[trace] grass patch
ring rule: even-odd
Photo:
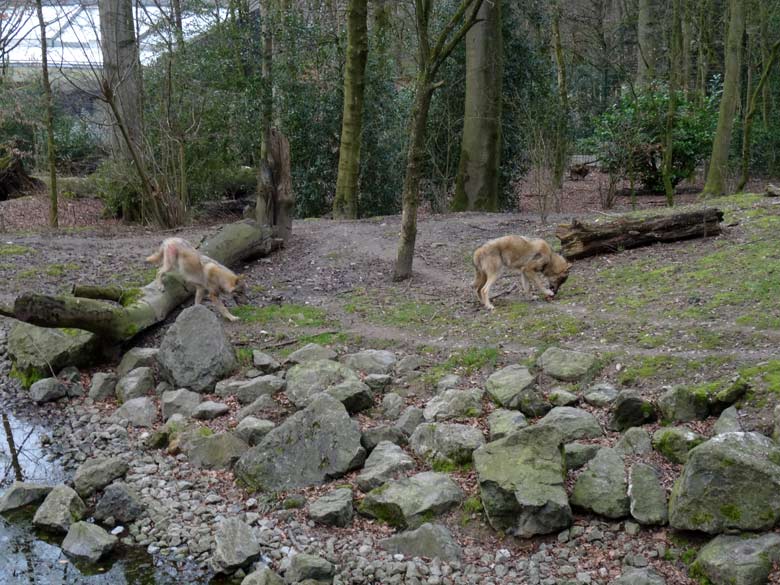
[[[67,263],[63,264],[50,264],[44,268],[44,273],[49,276],[55,277],[59,277],[63,276],[66,272],[71,271],[77,270],[81,267],[77,264],[73,263]]]
[[[240,367],[243,368],[247,368],[253,364],[253,349],[245,347],[241,347],[236,350],[236,358]]]
[[[274,322],[283,322],[298,327],[323,327],[329,323],[326,312],[321,309],[305,305],[287,304],[285,305],[271,305],[264,307],[259,307],[248,305],[241,305],[234,308],[230,311],[244,322],[251,323],[264,324]]]
[[[630,386],[650,380],[678,380],[688,378],[695,372],[709,372],[729,362],[731,358],[725,357],[708,357],[701,360],[690,360],[674,356],[664,355],[641,357],[636,363],[626,367],[617,377],[621,385]]]
[[[761,390],[773,393],[780,393],[780,360],[773,360],[748,367],[739,368],[740,375],[757,390]]]
[[[472,374],[485,368],[495,368],[499,355],[499,349],[492,347],[473,347],[454,352],[443,362],[430,368],[423,377],[422,381],[427,384],[435,384],[440,378],[449,373],[456,373],[467,376]]]
[[[34,252],[33,249],[28,247],[14,244],[0,244],[0,256],[14,256],[21,255]]]

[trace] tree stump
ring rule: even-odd
[[[272,128],[269,133],[268,148],[268,160],[261,161],[258,182],[258,189],[256,211],[256,219],[259,224],[271,227],[275,237],[280,238],[283,242],[287,242],[291,236],[295,202],[295,198],[292,186],[291,173],[290,150],[289,141],[278,129]]]
[[[10,199],[20,197],[32,190],[42,187],[42,182],[28,175],[23,166],[21,158],[17,150],[7,147],[0,147],[0,201],[4,201]]]

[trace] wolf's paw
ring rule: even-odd
[[[236,316],[228,313],[223,316],[228,320],[232,322],[238,321],[240,320],[239,317]]]
[[[554,298],[555,295],[551,293],[552,294],[547,295],[543,295],[545,296],[543,297],[546,302],[552,302]]]

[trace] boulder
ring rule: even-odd
[[[564,445],[565,463],[567,471],[576,470],[582,467],[594,458],[601,448],[599,444],[584,444],[575,442]]]
[[[231,469],[241,456],[247,452],[248,445],[232,433],[224,432],[211,435],[195,437],[185,443],[184,450],[193,466],[208,469]]]
[[[93,375],[90,388],[88,395],[92,400],[104,400],[115,397],[115,391],[118,380],[118,377],[112,373],[98,372]]]
[[[627,568],[623,572],[621,576],[610,582],[610,585],[666,585],[665,578],[654,569],[650,568]]]
[[[86,562],[95,563],[103,556],[112,550],[118,541],[117,537],[110,534],[97,525],[79,521],[71,525],[61,546],[63,551],[70,557]]]
[[[56,532],[66,533],[72,524],[82,519],[86,512],[86,507],[83,501],[73,489],[64,485],[58,485],[51,490],[37,510],[33,518],[33,524],[37,527]]]
[[[405,432],[396,426],[384,425],[378,426],[363,430],[361,437],[361,443],[365,450],[371,452],[380,442],[387,441],[402,446],[408,444],[408,437]]]
[[[364,377],[363,382],[376,392],[383,392],[392,382],[392,376],[385,374],[370,374]]]
[[[590,354],[576,351],[566,350],[554,347],[549,347],[542,355],[539,359],[538,364],[542,369],[545,374],[559,380],[571,382],[577,381],[591,373],[596,364],[596,357]]]
[[[263,375],[247,380],[224,380],[217,383],[215,387],[215,394],[221,397],[235,396],[241,404],[248,404],[253,402],[261,396],[265,395],[272,396],[286,387],[286,381],[282,378],[275,375]]]
[[[285,582],[290,585],[298,584],[305,585],[318,585],[326,583],[331,583],[335,574],[335,568],[333,564],[326,560],[318,556],[303,553],[299,553],[290,558],[290,565],[285,574]]]
[[[94,514],[95,519],[102,521],[112,517],[118,522],[125,523],[131,523],[143,515],[145,508],[140,495],[135,489],[123,482],[114,482],[105,489],[96,506]]]
[[[79,466],[75,473],[73,481],[74,488],[81,498],[87,498],[95,492],[104,488],[115,480],[124,476],[129,469],[129,464],[119,457],[99,457],[89,459]]]
[[[313,521],[321,524],[342,527],[346,527],[351,523],[354,512],[352,500],[352,490],[348,488],[338,488],[318,498],[309,505],[309,516]]]
[[[400,359],[396,364],[395,369],[395,373],[401,376],[413,373],[421,367],[424,363],[421,357],[414,355],[407,355]]]
[[[283,414],[284,410],[280,404],[276,400],[269,396],[261,396],[250,404],[240,409],[237,416],[239,421],[247,417],[252,416],[259,418]]]
[[[568,406],[572,406],[579,402],[579,397],[575,394],[563,388],[553,388],[548,395],[548,401],[554,406],[563,407]]]
[[[56,400],[67,396],[68,392],[68,385],[55,378],[45,378],[34,382],[30,388],[30,396],[33,401],[39,404]]]
[[[636,390],[624,390],[619,394],[614,403],[611,418],[607,426],[612,430],[621,431],[653,422],[656,418],[655,408],[652,403],[643,399]]]
[[[603,436],[603,431],[600,425],[594,416],[590,413],[584,410],[571,407],[555,407],[537,423],[537,425],[550,426],[556,429],[560,433],[563,443],[568,443],[578,439],[586,439],[595,438]]]
[[[510,365],[492,374],[487,380],[486,389],[490,397],[500,406],[511,409],[518,409],[528,416],[541,416],[550,410],[551,406],[546,402],[541,392],[535,384],[535,378],[529,371],[527,367],[518,365]]]
[[[732,406],[725,409],[720,415],[713,428],[713,433],[716,435],[731,432],[740,432],[743,430],[736,407]]]
[[[190,417],[202,400],[202,395],[183,388],[176,390],[164,391],[161,398],[162,418],[166,421],[175,414],[180,414],[185,417]]]
[[[622,435],[618,441],[614,446],[615,450],[625,455],[643,455],[652,452],[652,444],[650,435],[646,430],[640,427],[629,427]]]
[[[238,462],[235,469],[237,479],[253,489],[279,491],[320,484],[327,480],[340,476],[361,465],[365,458],[365,451],[360,443],[361,435],[357,422],[353,421],[342,404],[327,394],[315,395],[309,406],[291,416],[265,436],[260,444],[247,451]]]
[[[654,448],[671,462],[683,464],[687,461],[689,451],[706,440],[706,438],[699,434],[684,427],[662,427],[653,434],[652,443]]]
[[[460,384],[462,380],[461,376],[454,374],[447,374],[438,380],[436,386],[436,393],[438,394],[443,392],[447,390],[457,388]]]
[[[602,448],[590,462],[584,472],[580,474],[575,483],[571,498],[571,504],[582,509],[610,518],[622,518],[629,515],[630,511],[625,468],[622,455],[610,448]]]
[[[386,394],[382,400],[381,409],[382,415],[386,418],[392,420],[398,419],[403,411],[405,406],[405,401],[401,396],[391,391],[390,393]]]
[[[39,484],[15,481],[5,492],[0,498],[0,513],[11,511],[43,501],[52,490],[54,486],[43,484]]]
[[[359,507],[360,513],[377,519],[399,528],[417,527],[426,521],[430,516],[442,514],[462,502],[464,494],[458,485],[446,474],[433,472],[423,472],[407,478],[391,481],[369,492],[362,501]]]
[[[323,347],[317,344],[311,343],[293,352],[287,357],[287,361],[294,364],[300,364],[312,361],[325,360],[334,360],[337,356],[336,352],[328,348]]]
[[[675,387],[666,391],[658,400],[658,408],[664,421],[673,422],[683,422],[695,420],[704,420],[709,416],[710,412],[709,397],[704,391],[695,391],[686,387]]]
[[[701,548],[693,566],[697,574],[705,576],[714,585],[763,585],[769,582],[769,577],[774,565],[780,562],[780,535],[773,533],[759,535],[720,535]]]
[[[396,358],[392,351],[370,349],[346,355],[342,358],[342,362],[348,367],[365,375],[374,374],[386,375],[391,373],[396,362]]]
[[[405,434],[405,435],[410,436],[414,431],[424,420],[424,415],[423,410],[415,406],[408,406],[401,414],[394,426]]]
[[[357,486],[364,492],[377,488],[405,471],[414,469],[416,462],[398,446],[388,441],[383,441],[376,446],[366,460],[364,467],[356,479]]]
[[[600,383],[592,386],[587,389],[583,396],[584,400],[589,404],[596,407],[605,407],[611,405],[617,398],[619,392],[613,385],[606,383]]]
[[[56,377],[70,385],[74,385],[79,383],[81,379],[81,374],[78,368],[74,366],[67,366],[58,373]]]
[[[244,522],[236,518],[225,518],[217,527],[215,535],[215,547],[212,559],[212,566],[217,573],[231,574],[242,568],[248,566],[261,556],[261,546],[254,534],[252,528]]]
[[[343,404],[350,414],[361,412],[370,408],[374,405],[374,396],[369,386],[357,380],[346,380],[328,388],[325,392]]]
[[[494,529],[522,537],[558,532],[571,524],[572,518],[564,483],[564,465],[561,434],[552,426],[534,426],[519,430],[502,439],[487,444],[474,452],[473,457],[479,482],[482,502],[489,522]]]
[[[410,446],[418,456],[434,464],[453,465],[471,463],[473,451],[485,444],[484,436],[478,428],[456,423],[424,423],[419,425],[408,441]]]
[[[633,518],[642,525],[664,525],[668,520],[668,508],[666,492],[662,485],[655,469],[649,465],[642,463],[635,463],[629,471],[628,492],[630,513]]]
[[[126,420],[132,425],[138,427],[152,427],[158,419],[158,411],[155,402],[149,397],[138,397],[127,401],[111,415],[113,420]]]
[[[310,404],[315,395],[325,392],[331,387],[346,381],[360,382],[356,373],[345,365],[329,360],[313,360],[291,367],[287,373],[287,383],[286,394],[296,407],[303,408]]]
[[[241,420],[234,432],[235,435],[250,446],[255,446],[276,426],[272,421],[249,416]]]
[[[424,418],[428,421],[442,421],[460,418],[469,418],[478,417],[482,412],[482,405],[481,403],[484,392],[477,388],[466,390],[450,389],[431,399],[424,410]]]
[[[164,336],[158,356],[161,373],[175,387],[185,387],[198,392],[209,392],[214,389],[216,382],[228,375],[237,365],[233,349],[217,316],[203,305],[196,305],[183,310]]]
[[[521,412],[500,408],[495,410],[489,415],[487,420],[490,434],[490,440],[493,441],[500,439],[516,431],[529,426],[526,417]]]
[[[738,433],[720,434],[691,450],[681,475],[675,484],[670,497],[669,511],[670,525],[675,529],[696,530],[712,534],[735,530],[767,531],[775,526],[780,518],[780,446],[764,436],[756,433]]]
[[[157,357],[159,352],[159,348],[145,348],[137,347],[131,349],[125,353],[117,368],[117,376],[121,378],[125,376],[134,369],[141,367],[154,368],[157,364]]]
[[[440,524],[425,523],[417,529],[403,532],[380,541],[378,546],[392,554],[401,554],[408,557],[426,557],[432,559],[438,558],[443,561],[448,562],[460,561],[462,554],[462,549],[453,536],[449,529]]]
[[[80,367],[87,366],[102,356],[101,346],[97,337],[92,333],[75,329],[59,329],[39,327],[27,323],[19,322],[14,325],[7,338],[7,351],[13,362],[15,370],[21,374],[24,385],[28,387],[31,381],[51,375],[52,370],[57,371],[69,365]]]
[[[281,365],[273,356],[258,350],[253,350],[252,354],[254,367],[262,373],[267,374],[278,371],[281,367]]]
[[[206,401],[199,403],[192,414],[192,418],[199,420],[211,420],[226,415],[230,410],[229,406],[223,403],[211,401]]]
[[[284,582],[281,577],[269,568],[265,566],[247,575],[241,582],[241,585],[284,585]]]
[[[152,391],[155,386],[153,372],[151,368],[147,367],[139,367],[132,370],[118,380],[115,390],[116,396],[120,403],[123,403],[136,398],[147,396]]]

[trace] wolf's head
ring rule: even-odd
[[[543,271],[549,282],[551,289],[555,295],[568,278],[571,264],[558,254],[552,253],[550,262],[545,267]]]
[[[231,275],[225,283],[224,288],[225,292],[229,294],[239,293],[243,291],[245,287],[245,275]]]

